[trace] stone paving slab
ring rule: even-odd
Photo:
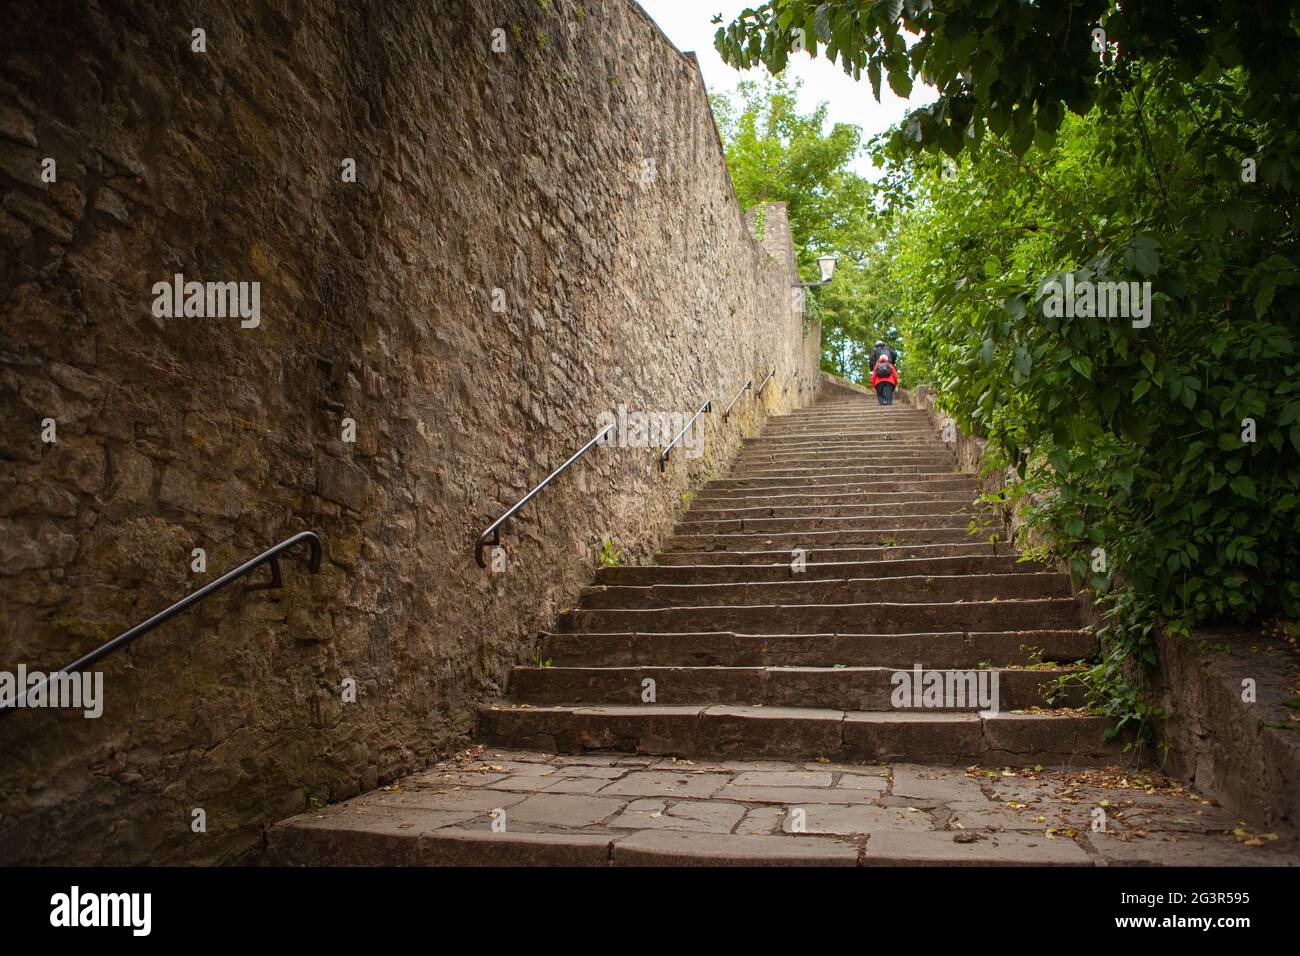
[[[1300,866],[1300,835],[1253,826],[1158,773],[1131,768],[1007,768],[809,761],[718,761],[611,752],[569,756],[477,746],[392,785],[282,822],[267,832],[267,862],[294,865],[795,865],[1108,866],[1197,865]],[[1100,814],[1105,831],[1092,829]]]

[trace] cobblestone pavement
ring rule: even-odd
[[[1159,773],[1119,768],[951,768],[906,763],[852,764],[760,760],[719,762],[601,752],[573,756],[478,746],[391,786],[283,822],[270,830],[267,855],[275,863],[393,864],[727,865],[1295,865],[1300,862],[1300,842],[1292,832],[1272,833],[1248,824]]]

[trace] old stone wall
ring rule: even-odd
[[[514,0],[320,3],[188,0],[163,4],[16,0],[0,36],[0,277],[0,670],[60,666],[299,529],[319,532],[327,555],[318,576],[286,560],[284,590],[246,593],[237,584],[104,662],[104,715],[30,710],[0,720],[0,862],[236,861],[258,848],[264,823],[375,786],[460,744],[474,731],[476,706],[500,692],[511,663],[529,658],[535,634],[588,583],[602,539],[631,561],[647,557],[678,514],[683,491],[726,468],[741,436],[813,395],[819,340],[792,306],[790,257],[770,254],[752,238],[734,198],[698,71],[630,0]],[[597,432],[602,411],[690,411],[775,368],[779,385],[705,420],[703,455],[676,454],[661,476],[654,448],[600,447],[528,505],[504,538],[504,571],[482,571],[471,556],[477,533]],[[162,315],[155,283],[258,282],[257,318]],[[194,548],[206,550],[206,571],[192,571]],[[764,218],[780,227],[785,210],[772,205]]]

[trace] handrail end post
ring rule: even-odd
[[[477,564],[481,567],[486,569],[487,565],[483,558],[483,550],[489,543],[494,547],[499,546],[500,542],[500,531],[498,526],[491,529],[491,538],[489,542],[486,531],[481,534],[476,542],[475,551],[475,557]]]
[[[323,546],[319,537],[314,533],[308,533],[312,536],[308,539],[309,545],[308,570],[310,574],[315,574],[319,573],[323,556]]]

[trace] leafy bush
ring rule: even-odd
[[[1262,23],[1259,8],[1232,1],[1211,6],[1183,0],[1154,5],[1075,0],[1033,5],[1007,0],[954,0],[950,3],[772,0],[718,30],[717,47],[732,64],[781,67],[801,29],[804,43],[879,87],[882,75],[903,96],[924,76],[938,97],[871,147],[888,172],[878,191],[880,248],[871,268],[890,305],[874,321],[896,323],[906,342],[912,379],[936,384],[945,407],[1015,471],[1005,502],[1028,502],[1028,524],[1111,604],[1104,627],[1110,655],[1090,673],[1091,705],[1123,722],[1159,716],[1126,682],[1133,665],[1155,663],[1154,635],[1161,626],[1179,633],[1200,622],[1296,616],[1300,606],[1300,287],[1297,185],[1300,181],[1300,15],[1289,5]],[[1150,317],[1061,314],[1053,289],[1068,282],[1152,283]]]

